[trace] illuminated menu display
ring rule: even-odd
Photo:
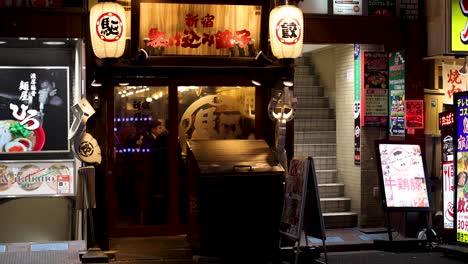
[[[428,193],[428,189],[420,146],[417,144],[409,144],[379,143],[378,148],[380,159],[381,179],[384,190],[384,204],[387,209],[392,210],[402,210],[429,209],[430,205]]]
[[[455,176],[456,196],[456,218],[457,241],[464,243],[468,243],[468,180],[467,182],[468,174],[468,99],[468,94],[464,93],[456,93],[454,99],[456,109],[455,113],[456,119],[455,125],[456,137],[454,142],[457,146],[456,151],[456,172]]]

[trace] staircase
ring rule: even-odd
[[[313,157],[317,176],[319,191],[320,202],[326,228],[357,227],[357,214],[350,211],[351,203],[351,199],[344,196],[344,184],[338,181],[336,161],[336,122],[334,109],[329,108],[329,98],[324,95],[324,87],[319,85],[319,77],[314,74],[314,70],[307,57],[302,57],[296,60],[294,94],[298,100],[294,122],[294,156],[309,156]]]

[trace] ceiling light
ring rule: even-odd
[[[62,41],[46,41],[44,42],[43,43],[43,44],[48,45],[63,45],[66,43]]]
[[[102,85],[103,84],[99,82],[95,79],[94,78],[91,84],[91,86],[96,87],[101,87]]]
[[[283,83],[286,87],[290,87],[294,86],[294,83],[291,81],[283,81]]]
[[[119,86],[128,86],[129,84],[129,82],[124,81],[120,81],[122,82],[119,82]]]
[[[257,86],[261,86],[261,83],[255,80],[251,80],[252,83]]]

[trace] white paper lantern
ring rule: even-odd
[[[126,40],[126,24],[125,9],[120,4],[113,2],[100,2],[93,6],[90,11],[90,33],[92,45],[95,56],[102,59],[107,58],[118,58],[122,56],[125,50]]]
[[[276,7],[270,12],[269,27],[269,33],[271,48],[274,56],[279,59],[286,58],[296,58],[300,56],[303,48],[303,15],[301,10],[297,7],[293,5],[281,5]]]

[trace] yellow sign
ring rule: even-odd
[[[451,17],[450,52],[468,52],[468,27],[467,29],[468,21],[468,1],[451,0]]]

